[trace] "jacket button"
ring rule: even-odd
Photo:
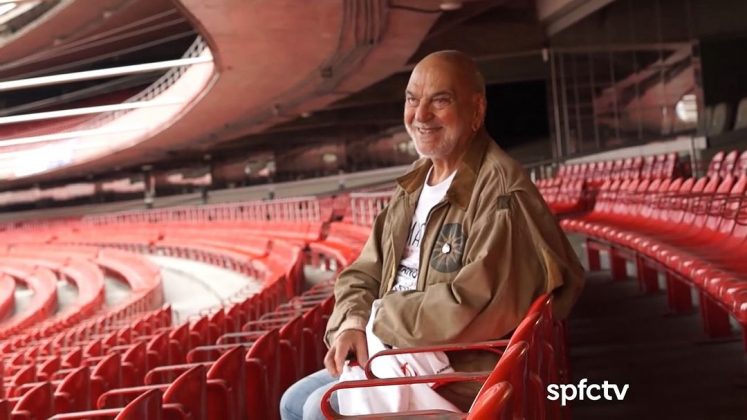
[[[442,246],[442,252],[443,254],[447,254],[450,253],[451,249],[450,245],[447,243]]]

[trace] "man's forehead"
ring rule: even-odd
[[[438,68],[416,68],[413,72],[409,80],[407,87],[407,91],[411,92],[420,91],[425,91],[429,93],[443,92],[454,93],[460,86],[460,81],[455,72],[448,71],[448,69]]]

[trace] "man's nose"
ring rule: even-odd
[[[420,122],[429,121],[433,116],[428,101],[421,101],[418,105],[416,110],[415,119]]]

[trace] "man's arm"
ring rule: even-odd
[[[332,346],[338,333],[351,329],[364,331],[370,315],[372,303],[378,296],[379,292],[382,272],[382,232],[387,209],[384,209],[376,218],[370,235],[358,258],[341,273],[335,284],[335,307],[328,322],[324,338],[328,347]]]

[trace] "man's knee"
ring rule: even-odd
[[[321,410],[322,399],[327,390],[332,387],[335,383],[330,383],[320,387],[309,395],[303,407],[303,420],[324,420],[325,418]],[[330,401],[334,410],[337,411],[336,397],[333,396]]]
[[[319,403],[324,391],[336,380],[324,371],[319,371],[300,380],[287,389],[281,398],[280,405],[281,418],[284,420],[298,420],[310,418],[322,418]],[[309,400],[316,400],[316,411],[312,411],[313,403],[309,405]],[[309,415],[305,414],[308,409]],[[320,393],[320,388],[324,388]]]
[[[280,401],[280,411],[282,420],[301,420],[303,416],[304,405],[309,395],[302,383],[303,379],[297,382],[287,389],[283,394]]]

